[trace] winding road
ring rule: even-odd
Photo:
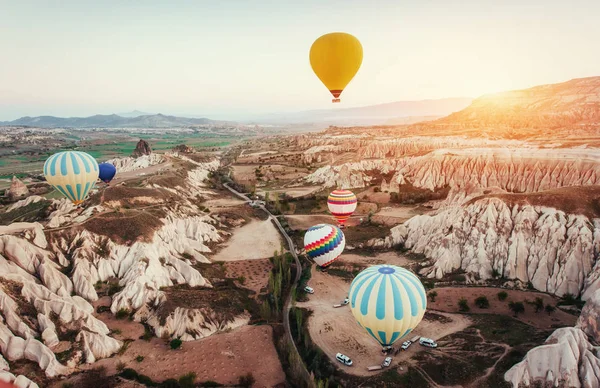
[[[290,291],[283,307],[284,312],[283,319],[284,329],[293,348],[298,360],[302,360],[295,343],[291,332],[289,318],[291,307],[292,297],[299,281],[301,276],[302,268],[293,241],[282,226],[277,218],[263,205],[258,205],[277,226],[280,232],[288,243],[289,251],[292,255],[295,261],[296,267],[295,278],[291,286]],[[252,200],[243,194],[230,187],[228,183],[223,183],[224,187],[226,188],[236,196],[248,203],[252,203]],[[303,372],[305,372],[306,376],[310,376],[310,375],[303,362],[302,363]]]

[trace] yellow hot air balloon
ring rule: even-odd
[[[316,40],[311,47],[309,56],[312,69],[318,77],[335,98],[331,102],[340,102],[339,96],[357,73],[362,63],[363,55],[363,49],[359,40],[351,34],[338,32],[323,35]]]

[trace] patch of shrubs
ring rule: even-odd
[[[482,309],[485,309],[489,308],[489,300],[484,296],[480,296],[476,298],[474,302],[476,306]]]

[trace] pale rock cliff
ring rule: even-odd
[[[568,186],[600,184],[600,152],[596,149],[533,149],[472,148],[459,150],[436,150],[425,155],[398,159],[376,159],[345,163],[341,165],[321,167],[305,178],[309,183],[320,184],[326,187],[364,187],[369,185],[377,174],[394,173],[390,183],[394,182],[399,184],[410,183],[417,187],[433,190],[447,186],[464,191],[464,187],[477,188],[496,187],[509,192],[533,192]]]
[[[127,172],[134,171],[140,169],[146,168],[154,165],[162,163],[165,161],[165,157],[161,154],[151,153],[153,154],[139,156],[138,158],[130,157],[120,158],[108,160],[105,162],[112,164],[116,167],[117,174]]]
[[[546,341],[544,345],[539,346],[529,351],[523,360],[507,371],[504,377],[506,381],[512,382],[513,387],[528,386],[537,381],[547,381],[556,386],[592,388],[597,388],[600,380],[600,347],[595,347],[589,343],[586,335],[578,328],[559,328]]]
[[[600,263],[598,259],[600,248],[600,219],[590,220],[586,216],[568,214],[552,208],[519,204],[511,206],[498,198],[484,198],[465,206],[448,208],[434,215],[415,216],[403,224],[391,229],[391,235],[384,240],[371,241],[371,245],[390,247],[400,244],[416,253],[424,253],[430,260],[430,265],[422,270],[423,274],[434,279],[459,270],[476,274],[482,279],[490,279],[494,273],[509,279],[517,279],[524,283],[531,282],[536,289],[561,296],[569,293],[587,299],[600,285]]]

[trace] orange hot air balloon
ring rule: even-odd
[[[317,76],[327,88],[334,97],[333,102],[340,102],[339,96],[354,77],[358,71],[362,63],[363,55],[363,49],[359,40],[351,34],[340,32],[336,32],[323,35],[316,40],[311,47],[309,56],[311,67]]]

